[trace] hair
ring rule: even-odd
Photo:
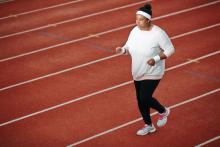
[[[151,4],[148,3],[146,4],[142,7],[139,8],[139,10],[147,13],[152,16],[152,9]]]

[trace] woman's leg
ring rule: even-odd
[[[139,109],[143,118],[144,122],[149,125],[151,125],[152,124],[150,114],[150,109],[151,107],[155,109],[160,113],[163,113],[165,110],[165,108],[154,98],[152,96],[160,81],[161,80],[144,80],[142,81],[135,81],[135,85],[137,98],[138,102]]]
[[[142,89],[143,85],[143,82],[141,81],[134,81],[136,91],[136,95],[138,103],[139,110],[145,123],[146,124],[150,125],[152,124],[150,116],[150,108],[148,104],[147,106],[145,99],[144,99],[142,90],[143,88]]]
[[[165,111],[165,110],[164,106],[161,105],[157,99],[153,97],[153,94],[159,84],[160,80],[144,80],[143,85],[143,90],[145,99],[146,97],[146,101],[150,106],[150,107],[156,110],[160,113],[166,112]]]

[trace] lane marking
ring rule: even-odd
[[[19,86],[36,81],[43,79],[60,74],[71,71],[77,69],[94,64],[100,62],[113,58],[119,56],[118,54],[109,56],[96,60],[92,61],[76,66],[63,70],[42,76],[35,78],[33,78],[33,79],[21,82],[15,84],[0,88],[0,92],[5,90],[13,88]],[[195,30],[189,32],[183,33],[182,34],[171,37],[171,40],[183,37],[189,35],[199,32],[203,31],[216,27],[220,26],[220,23],[216,24],[206,27]],[[195,61],[195,58],[194,60],[190,60],[190,62],[198,62],[200,61]]]
[[[8,16],[2,17],[0,19],[1,20],[9,18],[15,16],[19,16],[33,13],[42,11],[54,8],[57,8],[58,7],[67,5],[79,2],[83,1],[85,0],[75,0],[77,1],[73,1],[65,3],[55,5],[47,7],[34,10],[21,13],[16,14],[12,14]]]
[[[36,50],[13,56],[1,59],[0,58],[0,62],[3,62],[14,59],[19,58],[30,55],[44,51],[58,47],[65,46],[63,45],[68,45],[73,43],[86,40],[92,38],[91,36],[87,36],[85,37],[84,37],[76,39],[62,43],[47,47]],[[220,0],[214,2],[205,4],[190,8],[175,12],[170,13],[168,14],[153,18],[152,20],[157,20],[165,18],[176,15],[187,12],[191,11],[208,6],[213,5],[219,2]],[[99,36],[114,32],[125,29],[136,26],[134,22],[133,24],[131,24],[119,27],[106,31],[95,34],[93,35],[97,35]]]
[[[99,38],[100,36],[96,34],[91,34],[87,35],[90,36],[92,38]]]
[[[187,59],[188,61],[192,61],[196,63],[199,63],[199,61],[195,61],[191,59]]]
[[[125,127],[135,123],[142,120],[141,116],[140,118],[136,119],[121,125],[116,127],[103,132],[97,134],[92,136],[76,142],[67,146],[68,147],[70,147],[78,145],[89,141],[97,138],[104,135],[108,134]],[[203,94],[196,97],[191,98],[189,99],[176,104],[169,107],[171,109],[173,109],[177,107],[181,106],[185,104],[187,104],[196,100],[198,100],[202,98],[215,93],[220,91],[220,88],[218,88],[216,89]],[[151,116],[153,116],[157,114],[157,112],[153,112],[155,113],[151,113]]]
[[[130,84],[134,82],[133,81],[134,80],[129,81],[116,85],[113,86],[108,88],[91,93],[81,97],[76,98],[66,102],[50,107],[36,112],[32,113],[31,114],[20,117],[14,119],[0,124],[0,127],[3,126],[14,123],[18,121],[20,121],[27,118],[41,114],[45,112],[46,112],[65,106],[74,103],[78,101],[83,100],[96,95],[113,90],[117,88],[119,88]],[[168,68],[164,71],[168,71],[176,69],[189,64],[194,63],[191,61],[187,61],[169,68]],[[220,53],[220,49],[219,51],[216,51],[197,58],[194,60],[201,60],[209,57],[212,56],[216,55]]]
[[[6,38],[19,35],[35,31],[40,30],[51,27],[51,26],[55,26],[67,23],[76,21],[91,17],[107,13],[123,9],[127,8],[140,4],[146,3],[148,1],[152,1],[150,0],[145,1],[147,0],[139,2],[126,5],[122,6],[107,10],[102,11],[95,13],[94,13],[87,15],[81,16],[76,18],[70,19],[63,21],[58,22],[53,24],[46,25],[39,27],[31,29],[18,32],[6,35],[0,36],[0,39]]]
[[[10,17],[12,17],[16,18],[18,16],[16,15],[11,14]]]
[[[220,139],[220,135],[218,136],[217,136],[206,141],[202,143],[195,146],[196,147],[201,147],[210,143],[219,139]]]

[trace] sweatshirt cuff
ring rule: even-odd
[[[156,63],[161,60],[160,56],[158,55],[154,56],[153,58],[155,62]]]

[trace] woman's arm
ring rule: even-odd
[[[151,59],[148,61],[147,62],[149,65],[154,66],[155,64],[156,63],[160,61],[161,60],[162,60],[166,59],[172,55],[175,51],[174,47],[169,37],[166,33],[165,31],[161,30],[161,31],[158,36],[158,38],[159,42],[158,42],[160,47],[162,50],[159,54],[155,56]]]
[[[160,54],[155,56],[146,62],[148,63],[148,64],[152,66],[154,66],[156,62],[160,62],[158,61],[166,59],[172,55],[175,51],[173,47],[170,47],[172,48],[165,50],[167,51],[162,51],[159,53]]]

